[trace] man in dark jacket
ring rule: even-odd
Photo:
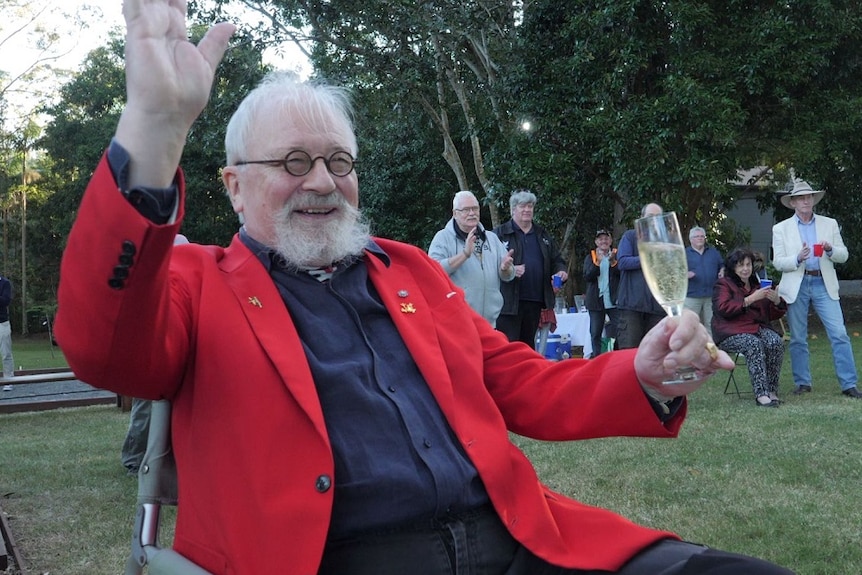
[[[505,334],[510,341],[521,341],[535,348],[535,339],[542,309],[553,310],[555,301],[553,276],[559,276],[560,285],[567,280],[566,264],[553,240],[546,230],[533,222],[533,211],[538,198],[528,190],[516,190],[510,197],[511,220],[492,230],[510,250],[514,250],[515,280],[501,285],[504,302],[502,310],[497,320],[497,329]]]
[[[605,331],[607,336],[615,338],[617,318],[616,300],[620,278],[620,274],[617,264],[617,250],[612,247],[613,239],[610,231],[601,228],[596,234],[596,249],[590,251],[584,262],[584,279],[586,283],[585,306],[589,313],[590,319],[590,334],[592,346],[591,359],[602,353],[602,332]],[[605,328],[606,316],[610,320],[607,329]]]
[[[652,295],[646,283],[640,263],[636,232],[632,229],[625,232],[620,242],[617,256],[620,273],[620,283],[617,298],[618,317],[616,346],[620,349],[636,348],[645,334],[665,317],[666,313]],[[664,210],[657,204],[651,203],[643,207],[641,217],[661,214]]]

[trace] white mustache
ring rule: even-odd
[[[288,216],[290,212],[301,211],[307,211],[323,209],[338,209],[348,206],[347,200],[341,193],[335,192],[325,195],[320,195],[313,193],[305,193],[292,195],[285,204],[282,210]]]

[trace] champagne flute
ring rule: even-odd
[[[643,217],[634,221],[641,267],[647,284],[653,296],[671,317],[682,316],[688,285],[688,273],[685,249],[677,218],[674,211],[662,214]],[[700,377],[695,367],[679,367],[672,378],[661,383],[668,385],[688,382]]]

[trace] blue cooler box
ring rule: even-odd
[[[568,334],[549,334],[547,340],[544,356],[545,358],[553,361],[557,361],[570,358],[571,356],[571,342]]]

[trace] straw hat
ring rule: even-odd
[[[813,205],[815,205],[821,200],[825,193],[825,191],[816,191],[806,182],[800,179],[793,180],[794,181],[792,190],[780,198],[782,204],[788,208],[793,209],[790,203],[790,198],[806,195],[813,195]]]

